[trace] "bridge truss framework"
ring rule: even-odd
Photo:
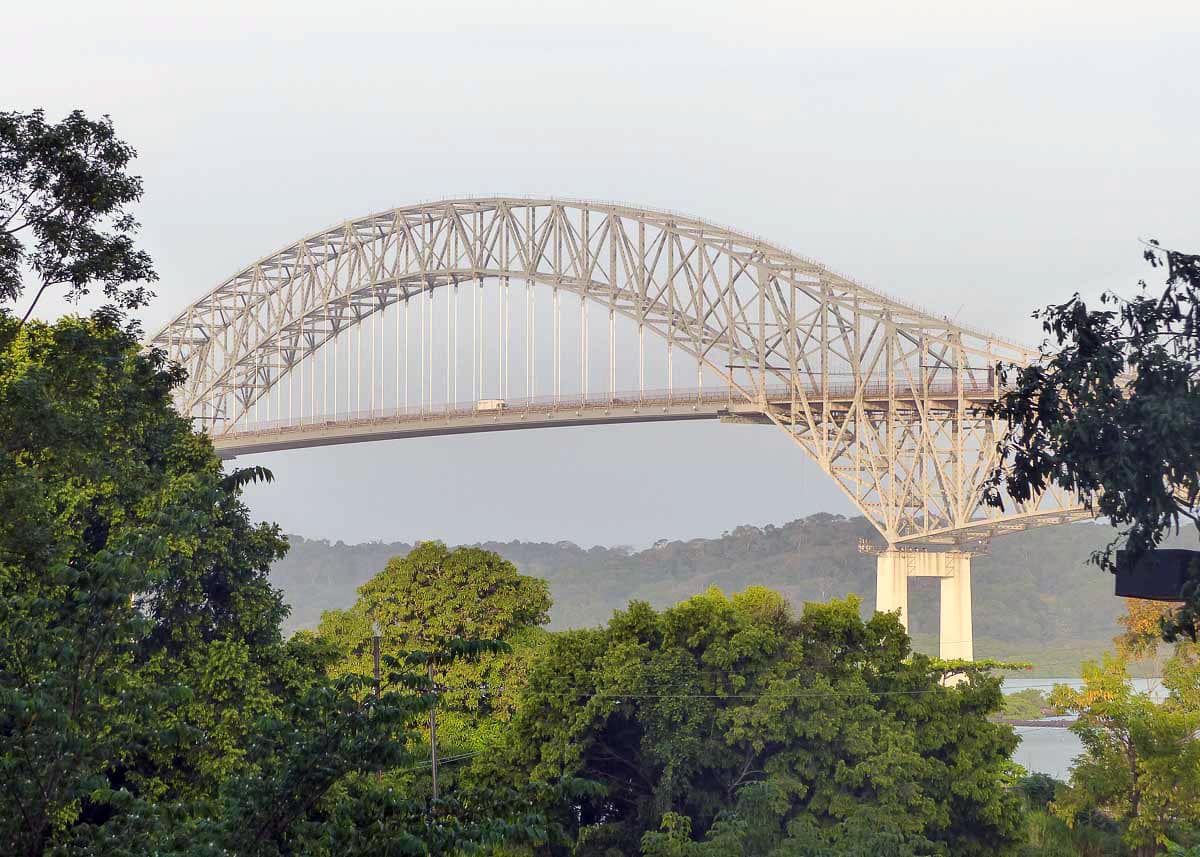
[[[998,533],[1088,517],[1077,501],[1052,493],[1002,511],[982,504],[983,484],[997,463],[996,441],[1004,427],[987,412],[1001,391],[996,364],[1028,364],[1038,353],[881,294],[802,256],[746,234],[683,215],[607,203],[488,196],[407,206],[355,219],[299,240],[235,274],[167,324],[151,341],[189,370],[178,407],[205,425],[224,454],[388,437],[604,422],[712,418],[773,424],[822,467],[893,548],[937,545],[968,550]]]

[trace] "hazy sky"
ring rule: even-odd
[[[5,109],[106,112],[137,150],[147,192],[138,213],[162,278],[156,302],[142,314],[148,333],[234,271],[304,234],[369,211],[456,194],[515,193],[618,200],[690,213],[766,236],[890,293],[1028,342],[1040,339],[1028,311],[1074,292],[1129,287],[1145,274],[1137,237],[1200,248],[1199,4],[1192,2],[881,3],[751,2],[326,2],[58,2],[7,7],[0,47]],[[851,511],[829,480],[774,429],[700,423],[517,432],[359,445],[261,456],[278,481],[249,495],[255,512],[303,535],[346,539],[553,539],[643,545],[657,538],[715,535],[740,523],[780,522],[817,511]]]

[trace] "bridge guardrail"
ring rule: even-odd
[[[503,408],[482,411],[478,409],[479,400],[466,400],[428,408],[396,408],[364,409],[255,422],[246,427],[213,434],[218,438],[246,438],[258,435],[288,433],[333,425],[365,425],[400,422],[442,422],[456,419],[512,416],[544,412],[594,411],[615,408],[685,407],[691,405],[709,405],[728,401],[729,405],[755,405],[757,397],[749,397],[729,386],[694,389],[660,389],[625,391],[593,396],[549,396],[503,399]],[[809,399],[822,400],[827,397],[844,401],[859,397],[875,400],[887,398],[893,393],[887,383],[857,384],[826,385],[823,389],[805,389]],[[946,382],[928,386],[928,396],[935,397],[957,396],[959,392],[972,397],[991,397],[995,391],[993,384],[967,379],[964,383]],[[792,390],[787,385],[773,385],[766,388],[766,400],[779,402],[791,401]],[[907,398],[902,384],[897,386],[897,395]]]

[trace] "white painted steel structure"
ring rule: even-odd
[[[362,217],[302,239],[240,271],[180,314],[151,340],[189,371],[178,406],[207,427],[222,455],[395,437],[608,422],[713,418],[774,424],[822,467],[880,532],[887,545],[970,545],[1000,532],[1085,517],[1079,506],[1055,495],[1001,512],[981,504],[982,484],[996,463],[995,441],[1002,428],[986,411],[998,395],[997,362],[1028,363],[1037,352],[885,296],[802,256],[752,236],[683,215],[609,203],[492,197],[417,204]]]

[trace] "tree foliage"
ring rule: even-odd
[[[336,650],[310,635],[283,641],[279,625],[287,610],[267,579],[268,567],[287,547],[275,526],[252,524],[239,495],[244,481],[262,474],[224,473],[209,441],[173,409],[170,396],[181,375],[157,353],[141,354],[135,331],[121,327],[109,312],[90,319],[67,318],[54,325],[0,320],[0,407],[0,840],[11,854],[304,854],[457,853],[498,837],[540,836],[537,820],[515,801],[513,821],[487,815],[490,804],[461,810],[451,802],[434,814],[422,797],[397,791],[376,775],[413,765],[414,724],[437,700],[426,678],[390,667],[377,697],[370,677],[327,678]]]
[[[1088,812],[1099,811],[1121,823],[1124,841],[1140,855],[1153,855],[1170,839],[1195,839],[1200,821],[1200,700],[1195,691],[1200,682],[1200,664],[1192,651],[1178,652],[1164,680],[1169,696],[1159,704],[1147,693],[1134,692],[1124,656],[1106,656],[1103,661],[1084,664],[1084,688],[1056,687],[1050,700],[1061,711],[1079,715],[1071,729],[1082,741],[1084,753],[1076,759],[1068,789],[1060,790],[1052,808],[1071,825]]]
[[[1126,547],[1136,556],[1156,546],[1184,520],[1200,525],[1200,380],[1200,256],[1165,250],[1153,244],[1144,256],[1153,265],[1167,268],[1164,290],[1153,295],[1143,281],[1142,292],[1129,300],[1109,292],[1101,296],[1099,309],[1091,307],[1077,294],[1064,304],[1048,306],[1037,313],[1049,338],[1039,363],[1002,373],[1011,387],[1001,398],[994,412],[1010,426],[1000,445],[1004,464],[992,477],[987,500],[1002,506],[1004,490],[1018,502],[1032,498],[1053,484],[1088,500],[1099,514],[1121,528]],[[1195,639],[1200,590],[1193,585],[1190,603],[1176,618],[1175,627]],[[1115,542],[1095,557],[1101,566],[1113,568]]]
[[[1011,693],[1005,695],[1002,711],[1005,718],[1016,720],[1034,720],[1044,716],[1045,710],[1049,708],[1048,701],[1045,694],[1039,688],[1028,688],[1023,690]]]
[[[546,579],[553,598],[550,629],[586,627],[604,623],[631,600],[645,600],[657,608],[670,606],[713,585],[736,592],[752,584],[768,586],[786,596],[792,604],[827,600],[837,593],[856,592],[873,605],[876,580],[875,559],[856,550],[860,538],[871,538],[872,529],[866,519],[818,514],[780,526],[740,527],[720,538],[679,541],[640,551],[600,547],[582,548],[569,542],[491,542],[480,545],[514,563],[525,574]],[[1124,608],[1106,583],[1085,560],[1111,538],[1111,530],[1097,524],[1040,528],[993,542],[989,556],[975,557],[974,603],[987,606],[975,615],[976,652],[1007,660],[1033,660],[1044,675],[1076,674],[1081,660],[1096,657],[1111,645],[1113,623]],[[393,557],[411,552],[413,544],[375,542],[352,545],[289,536],[290,553],[272,566],[271,578],[293,609],[284,628],[317,628],[323,609],[351,607],[356,597],[355,587],[370,580]],[[912,582],[910,631],[921,644],[936,646],[923,635],[937,628],[937,580],[919,579]]]
[[[144,305],[152,295],[143,284],[156,278],[149,255],[135,247],[133,239],[138,226],[126,208],[142,196],[142,181],[126,171],[136,152],[117,137],[109,116],[93,121],[77,110],[57,123],[48,123],[41,109],[27,113],[0,112],[0,307],[22,296],[27,274],[33,278],[37,293],[23,317],[27,319],[45,289],[65,286],[69,298],[78,299],[97,285],[118,308],[131,309]]]
[[[1116,649],[1120,654],[1131,660],[1138,660],[1151,657],[1158,653],[1165,628],[1169,627],[1175,608],[1171,602],[1163,602],[1141,599],[1127,598],[1125,613],[1118,617],[1118,624],[1124,629],[1113,641]]]
[[[545,582],[519,574],[515,566],[492,552],[476,548],[449,549],[441,542],[424,542],[404,556],[392,558],[381,572],[358,589],[359,598],[349,610],[325,612],[317,634],[337,647],[344,655],[333,667],[334,674],[354,673],[369,674],[372,669],[372,638],[378,630],[382,655],[395,659],[421,653],[432,656],[435,681],[440,686],[439,731],[446,745],[477,750],[512,717],[532,652],[542,643],[545,634],[538,629],[547,619],[550,600]],[[471,657],[448,657],[448,646],[502,641],[506,651],[478,651]]]
[[[535,666],[501,763],[545,780],[572,775],[602,783],[604,793],[559,810],[561,823],[578,837],[577,854],[742,854],[872,853],[969,855],[1002,853],[1016,838],[1021,826],[1017,801],[1004,790],[1014,777],[1009,755],[1017,743],[1010,728],[986,721],[1001,703],[999,681],[975,670],[957,689],[942,686],[943,673],[928,658],[911,653],[906,633],[894,615],[880,614],[863,622],[856,599],[810,606],[796,619],[780,595],[758,587],[728,598],[715,589],[659,613],[636,602],[604,628],[558,634]]]

